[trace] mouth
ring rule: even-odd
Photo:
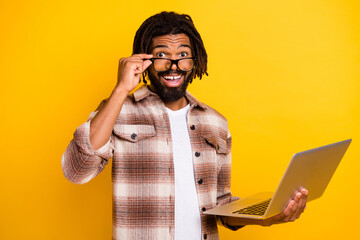
[[[176,87],[180,86],[183,81],[184,76],[181,74],[162,74],[161,77],[166,86],[171,87]]]

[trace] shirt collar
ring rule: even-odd
[[[142,99],[146,98],[150,95],[154,95],[158,96],[157,94],[148,89],[147,85],[145,84],[133,93],[134,99],[137,102],[142,100]],[[203,103],[199,101],[187,91],[186,90],[185,96],[188,100],[189,102],[191,107],[199,107],[202,109],[207,109],[207,106]]]

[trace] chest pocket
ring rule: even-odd
[[[113,131],[115,135],[122,139],[124,139],[131,142],[137,142],[142,140],[148,138],[152,137],[156,135],[155,129],[153,125],[115,125]]]
[[[216,152],[220,154],[226,154],[227,152],[227,140],[217,136],[213,135],[205,135],[204,137],[207,143],[208,143],[215,148]]]

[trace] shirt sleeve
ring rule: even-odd
[[[231,184],[231,149],[232,139],[230,133],[229,131],[226,142],[227,148],[226,158],[221,167],[220,172],[218,176],[217,202],[217,207],[227,203],[240,199],[239,197],[232,196],[232,194],[230,190]],[[245,226],[232,226],[228,224],[227,223],[227,217],[223,216],[217,216],[217,221],[218,225],[222,226],[231,230],[235,231],[243,227]]]
[[[113,155],[113,136],[111,136],[107,143],[98,150],[94,150],[90,142],[90,123],[92,119],[96,114],[94,111],[89,117],[88,121],[79,126],[76,130],[73,138],[66,149],[62,157],[61,162],[64,175],[68,180],[74,183],[81,184],[88,182],[100,173]]]

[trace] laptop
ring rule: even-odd
[[[351,139],[350,139],[294,154],[275,192],[275,193],[266,192],[258,193],[248,197],[205,211],[204,214],[226,216],[256,219],[266,219],[282,212],[286,207],[290,199],[294,198],[294,193],[301,187],[307,188],[308,192],[307,203],[322,196],[327,186],[337,167],[344,155],[351,142]]]

